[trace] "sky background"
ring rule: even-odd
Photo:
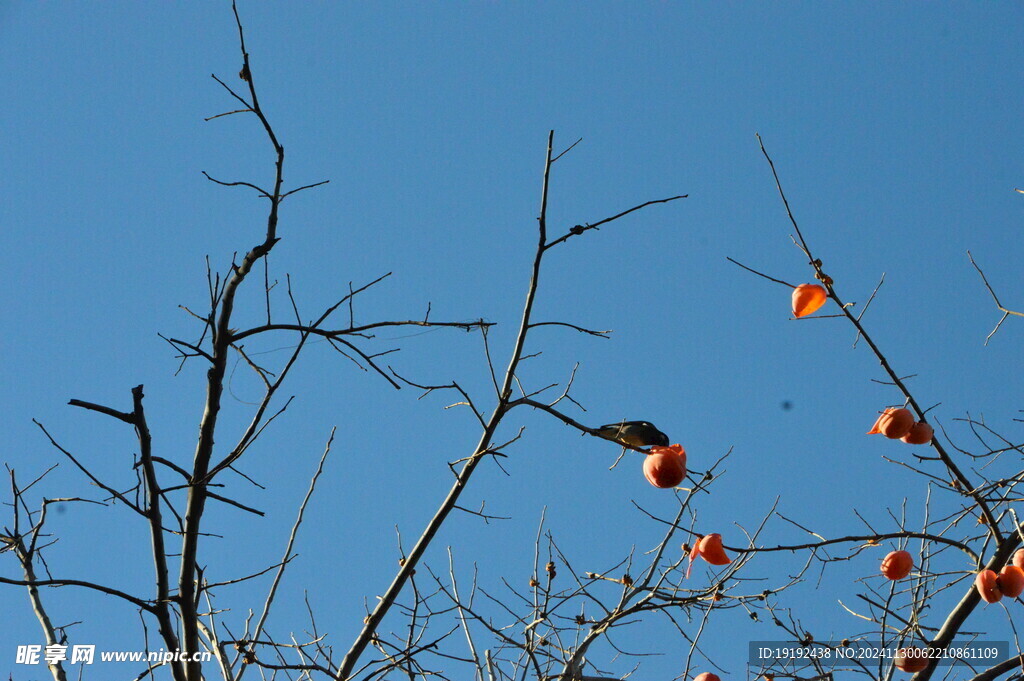
[[[885,532],[904,503],[911,526],[923,518],[926,480],[882,458],[911,461],[910,447],[864,436],[881,407],[901,401],[847,321],[790,319],[790,291],[727,263],[727,255],[795,285],[811,278],[754,135],[762,135],[805,235],[844,299],[862,306],[884,272],[885,282],[864,321],[894,366],[956,445],[980,449],[961,419],[969,413],[1019,443],[1021,323],[1012,320],[985,346],[999,313],[965,255],[970,249],[1007,305],[1023,308],[1020,231],[1024,186],[1019,4],[775,3],[242,3],[240,8],[262,104],[287,152],[285,179],[290,187],[331,180],[286,202],[271,263],[276,314],[291,317],[283,283],[288,272],[303,318],[313,318],[354,286],[394,273],[355,302],[355,322],[418,318],[494,321],[491,345],[499,369],[506,365],[528,283],[547,134],[553,128],[557,149],[584,140],[555,166],[548,219],[555,235],[651,199],[688,193],[683,201],[648,208],[548,253],[534,317],[614,330],[609,341],[551,328],[532,333],[520,378],[531,389],[566,380],[578,361],[571,415],[592,427],[623,418],[651,420],[689,451],[691,469],[703,470],[731,449],[724,475],[698,504],[694,527],[738,546],[779,498],[779,512],[825,535],[863,532],[854,510]],[[129,409],[131,387],[143,383],[155,454],[189,466],[203,404],[205,369],[194,361],[183,369],[157,333],[191,340],[198,326],[177,307],[204,308],[206,255],[219,272],[263,238],[265,205],[249,190],[215,187],[201,175],[270,184],[273,156],[253,117],[202,119],[237,107],[210,74],[240,87],[237,38],[229,3],[0,3],[0,116],[2,268],[11,285],[4,303],[2,427],[5,459],[24,484],[60,463],[30,497],[101,496],[46,442],[33,417],[110,484],[130,487],[134,436],[122,423],[65,405],[71,397]],[[203,548],[210,581],[236,578],[277,562],[331,427],[340,432],[302,530],[269,627],[280,638],[308,627],[303,592],[341,652],[360,626],[363,603],[387,588],[399,557],[395,528],[409,547],[451,484],[447,463],[471,453],[479,432],[467,410],[442,408],[454,400],[394,388],[319,343],[310,345],[281,391],[297,399],[244,460],[243,471],[266,489],[231,476],[226,493],[267,513],[262,519],[214,504]],[[427,564],[446,572],[449,544],[462,576],[478,566],[481,584],[502,594],[500,578],[526,589],[540,515],[578,572],[607,570],[635,547],[638,555],[658,542],[661,530],[632,505],[668,518],[675,496],[645,483],[635,454],[610,471],[619,448],[576,433],[542,414],[511,413],[497,439],[527,428],[501,465],[479,469],[462,503],[512,519],[490,524],[456,513],[427,556]],[[99,580],[143,596],[152,592],[147,528],[122,508],[68,503],[51,516],[48,562],[55,576]],[[457,330],[381,332],[365,349],[402,348],[386,362],[417,383],[459,382],[485,407],[493,400],[480,336]],[[838,604],[859,604],[887,547],[816,573],[779,600],[820,638],[853,636],[866,628]],[[91,594],[65,589],[42,592],[55,623],[76,622],[72,640],[107,650],[141,650],[137,612]],[[729,678],[745,678],[746,641],[781,637],[737,609],[716,614],[701,643]],[[665,619],[651,618],[617,639],[630,651],[662,654],[643,659],[645,679],[681,675],[687,649]],[[0,673],[29,678],[14,662],[15,645],[42,641],[23,589],[0,589]],[[231,372],[219,445],[229,447],[261,393],[244,364]],[[234,631],[262,601],[267,581],[222,590],[218,603]],[[800,569],[806,555],[752,560],[744,574],[771,586]],[[255,278],[240,296],[235,326],[260,323],[262,291]],[[285,334],[245,344],[269,364],[283,362],[296,338]],[[774,520],[765,544],[801,541],[807,536]],[[624,675],[634,662],[601,660],[607,670]],[[18,576],[8,553],[0,574]],[[942,496],[936,510],[956,509],[956,501]],[[1020,471],[1016,453],[999,464]],[[948,570],[971,569],[951,557]]]

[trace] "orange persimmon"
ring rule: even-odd
[[[716,675],[709,672],[705,672],[698,675],[694,678],[694,681],[720,681],[720,678]]]
[[[902,579],[908,575],[913,568],[913,559],[910,553],[903,550],[891,552],[885,556],[881,564],[881,572],[887,578],[894,581]]]
[[[1024,549],[1020,549],[1015,552],[1012,561],[1013,565],[1020,568],[1024,571]]]
[[[891,439],[897,439],[901,438],[909,432],[914,424],[914,419],[912,414],[907,408],[890,408],[886,409],[878,418],[872,428],[866,434],[876,434],[880,433]]]
[[[792,295],[792,307],[794,316],[798,318],[810,315],[822,307],[827,300],[828,295],[825,288],[816,284],[802,284],[794,288]]]
[[[915,445],[922,445],[930,443],[934,435],[934,431],[931,425],[924,422],[917,422],[913,424],[908,432],[899,439],[905,443]]]
[[[994,571],[986,569],[979,572],[976,577],[975,584],[977,590],[982,599],[988,603],[994,603],[999,601],[1003,595],[998,583],[998,577]]]
[[[894,655],[894,665],[902,671],[913,673],[919,672],[925,669],[928,665],[929,660],[924,649],[917,647],[899,648]]]
[[[712,565],[725,565],[733,562],[725,553],[722,543],[721,535],[717,533],[713,533],[702,537],[694,543],[689,555],[689,564],[687,569],[686,576],[688,578],[692,569],[693,561],[699,556]]]
[[[660,488],[672,488],[680,484],[686,475],[686,451],[679,443],[668,447],[656,446],[651,446],[651,453],[646,456],[643,465],[643,471],[646,478],[653,486]]]
[[[1006,565],[1002,569],[997,577],[997,584],[1002,594],[1010,598],[1015,598],[1024,592],[1024,570],[1014,565]]]
[[[721,534],[713,533],[705,536],[696,543],[691,554],[691,560],[695,553],[712,565],[725,565],[732,562],[725,552],[723,547]]]

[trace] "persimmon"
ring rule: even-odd
[[[877,434],[881,433],[890,439],[897,439],[901,438],[909,432],[915,423],[912,413],[907,408],[890,408],[886,409],[878,418],[872,428],[867,434]]]
[[[825,288],[816,284],[802,284],[794,288],[792,295],[792,307],[794,316],[798,318],[810,315],[822,307],[827,300],[828,295]]]
[[[908,575],[913,568],[913,559],[910,553],[904,550],[900,550],[891,552],[885,556],[881,563],[881,572],[887,578],[894,581],[902,579]]]
[[[902,648],[897,650],[894,656],[894,665],[902,671],[913,673],[919,672],[925,669],[928,665],[929,659],[924,648],[916,647]]]
[[[986,569],[979,572],[976,577],[975,584],[977,590],[982,599],[987,603],[994,603],[999,601],[1003,595],[998,583],[998,577],[994,571]]]
[[[1017,598],[1024,590],[1024,570],[1014,565],[1006,565],[1002,569],[997,577],[997,584],[1002,594],[1010,598]]]
[[[909,431],[899,439],[905,443],[913,445],[922,445],[930,443],[934,435],[934,431],[931,425],[924,422],[916,422],[911,427]]]
[[[721,534],[716,533],[705,535],[696,545],[694,549],[704,560],[713,565],[725,565],[733,562],[726,554],[723,547]]]
[[[1024,549],[1020,549],[1015,552],[1012,561],[1013,565],[1024,570]]]
[[[686,576],[688,578],[692,569],[693,561],[699,556],[712,565],[725,565],[733,562],[725,553],[722,543],[721,534],[714,533],[704,536],[695,542],[689,554],[689,564],[687,569]]]
[[[715,674],[709,672],[705,672],[698,675],[694,678],[694,681],[720,681],[720,678]]]
[[[673,488],[680,484],[686,475],[686,451],[679,443],[668,447],[656,446],[651,446],[651,453],[646,456],[643,465],[643,471],[646,478],[653,486],[660,488]]]

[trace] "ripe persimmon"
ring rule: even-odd
[[[705,535],[695,546],[694,551],[710,564],[715,565],[725,565],[732,562],[725,552],[723,547],[721,534],[716,533]]]
[[[929,658],[927,656],[925,650],[919,647],[910,647],[897,650],[894,656],[894,665],[902,671],[913,673],[919,672],[925,669],[928,665]]]
[[[921,445],[930,443],[934,435],[934,431],[931,425],[924,422],[917,422],[913,424],[908,432],[900,438],[904,443],[915,445]]]
[[[653,486],[660,488],[672,488],[680,484],[686,475],[686,451],[679,443],[668,447],[656,446],[651,447],[651,453],[646,456],[643,465],[643,471],[646,478]]]
[[[1024,571],[1024,549],[1020,549],[1015,552],[1012,561],[1013,565],[1020,568]]]
[[[997,577],[997,584],[1002,594],[1010,598],[1015,598],[1024,592],[1024,570],[1014,565],[1006,565],[1002,569]]]
[[[716,675],[709,672],[705,672],[698,675],[694,678],[694,681],[720,681],[720,678]]]
[[[999,601],[1003,595],[998,583],[998,577],[994,571],[988,569],[984,569],[977,574],[975,582],[976,589],[983,600],[987,603],[994,603]]]
[[[913,568],[913,559],[910,553],[904,550],[900,550],[891,552],[885,556],[881,563],[881,572],[887,578],[894,581],[902,579],[908,575]]]
[[[827,300],[828,295],[825,288],[816,284],[802,284],[794,288],[792,295],[792,307],[794,316],[798,318],[810,315],[822,307]]]
[[[725,553],[722,543],[721,535],[717,533],[713,533],[702,537],[695,542],[689,554],[689,564],[687,569],[686,576],[688,578],[692,569],[693,561],[699,556],[712,565],[725,565],[733,562]]]
[[[867,434],[876,434],[880,433],[891,439],[897,439],[901,438],[909,432],[914,424],[914,419],[912,414],[907,408],[890,408],[886,409],[878,418],[872,428]]]

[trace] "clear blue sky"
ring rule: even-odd
[[[521,377],[533,389],[565,379],[579,361],[573,394],[589,411],[572,415],[593,426],[623,418],[651,420],[687,448],[698,471],[732,448],[726,474],[700,503],[696,528],[742,544],[736,522],[752,530],[778,496],[782,513],[826,535],[860,532],[853,508],[882,528],[907,496],[909,517],[920,519],[925,482],[881,458],[909,458],[909,449],[864,436],[878,409],[899,400],[845,321],[790,321],[788,290],[738,270],[726,255],[796,284],[809,278],[754,134],[760,132],[776,163],[797,218],[845,299],[863,304],[883,272],[887,278],[865,321],[914,392],[960,445],[970,441],[959,419],[969,412],[1018,440],[1020,324],[1011,322],[984,347],[998,314],[964,252],[971,249],[1008,305],[1024,308],[1020,231],[1024,183],[1019,4],[775,3],[241,3],[240,8],[263,104],[288,152],[286,180],[292,185],[332,181],[285,204],[271,264],[275,278],[289,273],[304,317],[313,317],[348,289],[393,271],[394,275],[355,303],[356,321],[422,317],[430,301],[433,319],[493,321],[496,363],[505,365],[528,281],[546,136],[554,128],[558,148],[584,140],[556,166],[549,206],[554,231],[598,220],[643,201],[684,193],[689,199],[648,209],[551,252],[542,279],[536,317],[616,330],[609,341],[541,328]],[[273,159],[253,120],[238,115],[205,123],[204,118],[236,107],[209,74],[236,84],[240,61],[229,3],[0,3],[3,269],[11,286],[4,302],[3,454],[23,483],[61,462],[33,496],[99,496],[44,440],[32,417],[117,487],[131,486],[132,432],[112,420],[64,406],[71,397],[128,409],[132,385],[144,384],[157,455],[188,465],[202,407],[204,369],[193,362],[182,371],[158,333],[190,339],[196,326],[177,306],[204,307],[206,254],[218,269],[259,241],[264,206],[251,192],[214,187],[200,175],[268,183]],[[310,511],[271,628],[279,637],[306,627],[303,590],[342,651],[360,622],[362,603],[387,587],[398,560],[394,528],[411,544],[451,481],[446,463],[469,454],[478,436],[469,414],[409,389],[398,391],[319,344],[309,347],[283,391],[297,398],[242,467],[264,490],[232,477],[230,494],[268,513],[263,519],[215,507],[205,555],[211,581],[234,578],[276,562],[329,430],[341,433]],[[524,588],[530,575],[536,526],[545,506],[550,530],[580,570],[602,571],[632,548],[647,550],[660,534],[631,504],[669,516],[675,499],[643,481],[636,456],[609,472],[618,448],[576,434],[547,417],[514,413],[499,437],[527,429],[502,465],[479,472],[464,502],[513,519],[486,527],[475,518],[454,518],[427,559],[443,572],[449,544],[464,571],[477,562],[483,582],[499,591],[499,575]],[[121,508],[70,503],[50,520],[58,543],[47,553],[54,575],[106,581],[145,596],[151,588],[146,529]],[[457,380],[486,404],[489,385],[479,335],[439,331],[381,333],[375,349],[403,348],[387,360],[402,374],[425,384]],[[854,602],[858,578],[876,573],[880,550],[829,570],[785,600],[821,638],[864,630],[836,601]],[[56,622],[87,620],[72,629],[76,639],[110,649],[142,649],[135,613],[87,593],[43,591]],[[779,637],[738,610],[719,614],[704,641],[721,666],[742,679],[747,639]],[[39,640],[24,592],[0,589],[0,673],[25,676],[13,663],[15,644]],[[644,662],[649,679],[681,674],[682,648],[665,620],[654,619],[623,637],[629,650],[666,653]],[[241,365],[232,376],[220,444],[227,446],[258,398],[259,386]],[[235,629],[265,593],[264,583],[222,591]],[[803,562],[797,556],[752,562],[746,574],[776,583]],[[248,344],[269,363],[284,359],[292,336]],[[260,320],[258,281],[240,301],[239,326]],[[797,535],[777,522],[768,534],[780,543]],[[0,574],[16,576],[14,560],[5,555]]]

